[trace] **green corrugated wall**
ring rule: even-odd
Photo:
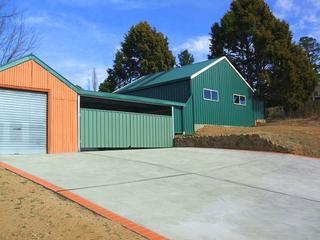
[[[253,93],[240,77],[232,68],[227,61],[223,60],[214,66],[193,79],[191,81],[191,89],[193,97],[194,121],[195,124],[207,124],[241,126],[253,126],[255,121],[253,111]],[[203,88],[207,88],[219,91],[219,95],[220,97],[219,102],[209,101],[203,100]],[[247,106],[235,105],[233,102],[233,94],[239,94],[247,96]]]
[[[265,119],[265,109],[264,102],[260,100],[256,99],[254,99],[253,105],[254,119],[257,120]]]
[[[176,134],[180,134],[183,133],[183,125],[182,118],[183,120],[182,112],[182,108],[176,107],[174,107],[174,126],[175,132]]]
[[[173,134],[172,117],[168,116],[148,114],[114,111],[91,109],[82,108],[80,114],[80,145],[81,149],[92,148],[147,148],[168,147],[172,147],[173,143]]]
[[[126,94],[145,97],[154,98],[165,100],[175,101],[180,102],[185,102],[189,99],[190,95],[190,84],[188,80],[184,81],[183,81],[172,83],[167,85],[152,87],[130,92],[124,94]]]
[[[193,97],[191,96],[187,102],[185,107],[183,109],[183,131],[187,134],[191,134],[194,132],[194,128],[193,103]]]

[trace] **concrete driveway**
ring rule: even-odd
[[[183,148],[172,148],[170,149],[135,150],[88,152],[72,154],[16,156],[1,156],[0,160],[71,191],[85,198],[171,239],[237,239],[320,239],[320,160],[297,156],[281,154],[217,149]]]

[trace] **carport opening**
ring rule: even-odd
[[[173,128],[171,124],[172,114],[172,107],[160,105],[134,102],[130,102],[123,100],[106,99],[97,97],[90,97],[80,96],[80,107],[83,111],[84,117],[79,121],[83,121],[79,126],[79,141],[80,145],[79,148],[81,151],[104,150],[136,149],[151,148],[159,148],[172,146],[172,134]],[[140,116],[136,114],[128,114],[120,115],[117,113],[105,113],[108,119],[105,123],[99,124],[92,118],[96,117],[95,111],[90,111],[90,109],[103,110],[119,112],[129,112],[141,114],[150,114],[150,116]],[[123,116],[120,118],[114,117],[114,116]],[[104,129],[101,133],[99,129]],[[112,119],[109,118],[112,114]],[[91,114],[90,116],[84,114]],[[135,118],[130,117],[131,115]]]
[[[80,107],[83,108],[97,109],[104,110],[122,111],[127,112],[132,112],[149,114],[164,115],[171,116],[171,107],[169,106],[165,106],[146,104],[131,102],[115,100],[87,97],[81,97],[80,100]]]

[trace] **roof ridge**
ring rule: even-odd
[[[154,73],[149,75],[151,75],[149,80],[148,78],[143,80],[147,81],[143,83],[145,83],[149,82],[155,79],[156,78],[161,76],[165,74],[166,73],[168,72],[165,71],[163,71],[161,72]],[[155,75],[157,76],[154,76]]]
[[[197,66],[197,67],[202,64],[208,65],[218,59],[219,58],[213,58],[215,59],[210,59],[203,61],[182,66],[177,66],[169,70],[165,71],[158,72],[153,74],[143,75],[147,77],[146,78],[139,80],[140,78],[137,79],[125,86],[116,90],[115,92],[118,93],[129,91],[133,89],[138,89],[144,85],[147,84],[147,85],[158,78],[160,78],[164,75],[168,74],[168,75],[176,73],[174,72],[176,71],[181,72],[185,71],[187,72],[191,70],[192,72],[192,66]],[[184,76],[176,79],[184,79],[188,77],[189,75],[189,79],[191,77],[193,73],[189,73],[188,76]],[[195,68],[194,72],[198,72],[197,68],[196,70]],[[154,84],[150,84],[151,87]]]
[[[176,68],[180,68],[188,66],[202,63],[206,62],[213,61],[216,59],[219,59],[217,58],[212,58],[214,59],[209,59],[197,62],[189,64],[183,65],[184,66],[179,66]]]
[[[132,81],[126,85],[119,88],[113,91],[113,93],[117,93],[120,89],[123,90],[124,90],[131,86],[132,84],[133,86],[136,82],[137,81],[140,79],[140,81],[142,81],[149,76],[156,74],[154,72],[153,74],[151,73],[149,74],[147,74],[139,77]]]

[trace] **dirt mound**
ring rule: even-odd
[[[287,153],[291,152],[290,150],[282,146],[277,145],[273,143],[269,140],[262,138],[256,134],[244,134],[239,135],[217,136],[179,136],[175,138],[175,147],[194,147],[217,148],[238,149],[245,150],[268,151]]]
[[[212,136],[216,137],[220,136],[243,135],[257,135],[266,140],[271,142],[274,145],[281,146],[286,149],[288,149],[291,153],[313,157],[320,158],[320,118],[308,118],[306,119],[297,119],[275,120],[267,122],[265,125],[256,127],[239,127],[211,126],[208,125],[199,130],[196,134],[196,136]],[[244,149],[253,149],[250,144]],[[236,141],[231,138],[230,141]],[[229,143],[225,145],[229,147]],[[255,143],[251,143],[254,145],[255,148]],[[262,149],[266,151],[268,149]]]

